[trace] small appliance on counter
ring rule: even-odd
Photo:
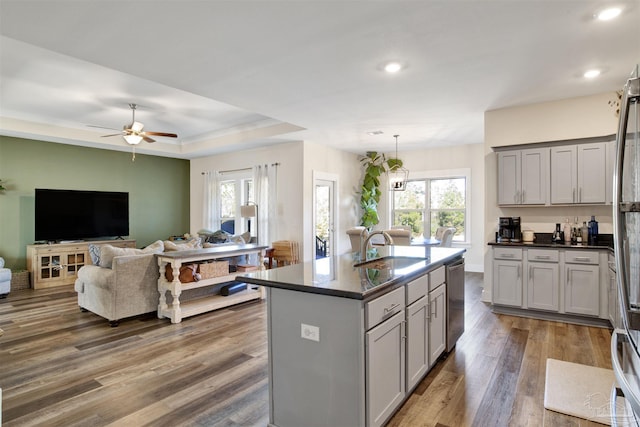
[[[535,235],[534,231],[530,230],[523,230],[522,233],[522,241],[525,243],[533,243],[535,239]]]
[[[499,229],[496,241],[501,243],[514,242],[521,242],[521,222],[520,217],[499,217]]]

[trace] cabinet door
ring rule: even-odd
[[[538,204],[546,204],[547,200],[547,182],[549,158],[549,148],[544,148],[540,149],[532,149],[522,150],[521,155],[521,189],[520,198],[521,204],[533,205]]]
[[[404,310],[366,333],[366,388],[367,426],[382,426],[404,398],[406,381],[405,363],[405,314]]]
[[[606,176],[606,143],[594,143],[588,144],[578,145],[577,149],[578,169],[577,181],[578,189],[578,199],[579,203],[605,203],[607,191],[606,190],[607,181]]]
[[[616,140],[605,143],[607,152],[606,159],[606,191],[605,204],[612,204],[613,192],[613,177],[614,167],[616,152]]]
[[[565,276],[566,280],[565,287],[565,312],[570,313],[599,316],[599,265],[579,265],[569,264],[565,266]]]
[[[494,304],[521,307],[522,305],[522,265],[521,261],[493,260],[493,287],[492,291]]]
[[[520,151],[506,151],[498,153],[498,205],[505,205],[519,204],[520,200],[521,178],[520,174],[521,164],[521,155]]]
[[[528,308],[552,311],[559,311],[559,267],[557,263],[529,262],[527,267],[528,273],[527,291],[528,295],[527,304]]]
[[[412,390],[427,371],[429,367],[429,333],[428,304],[429,300],[426,294],[421,299],[410,305],[407,310],[407,391]]]
[[[577,149],[575,145],[567,146],[551,147],[551,166],[550,170],[551,180],[551,184],[550,188],[551,194],[551,204],[571,204],[577,202]]]
[[[429,303],[430,307],[429,312],[429,366],[433,366],[436,362],[438,358],[446,349],[446,285],[443,284],[429,293]]]

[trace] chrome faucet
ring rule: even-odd
[[[380,234],[384,237],[386,245],[393,245],[393,240],[387,232],[379,230],[381,231],[375,231],[369,234],[366,238],[362,239],[364,235],[364,230],[361,236],[361,247],[360,258],[361,262],[367,261],[367,254],[366,254],[369,242],[371,238],[375,235]]]

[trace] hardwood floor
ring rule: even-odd
[[[0,326],[5,332],[0,338],[0,386],[3,392],[2,419],[5,427],[16,426],[267,426],[268,416],[266,302],[249,303],[189,318],[175,325],[152,314],[125,320],[116,328],[111,328],[106,320],[91,313],[80,313],[72,286],[54,289],[16,291],[0,302]],[[543,409],[546,361],[548,357],[610,369],[610,330],[495,314],[480,300],[482,274],[466,273],[466,330],[453,352],[437,364],[391,420],[388,426],[594,426],[598,425]]]

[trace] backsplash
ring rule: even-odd
[[[568,206],[558,207],[554,206],[517,208],[501,208],[502,216],[519,216],[521,219],[521,230],[531,230],[537,233],[553,233],[556,223],[563,225],[567,217],[573,228],[576,216],[580,226],[584,222],[588,223],[593,214],[598,222],[598,228],[599,234],[613,234],[612,209],[611,205],[593,206]],[[498,231],[498,218],[495,218],[495,231]]]

